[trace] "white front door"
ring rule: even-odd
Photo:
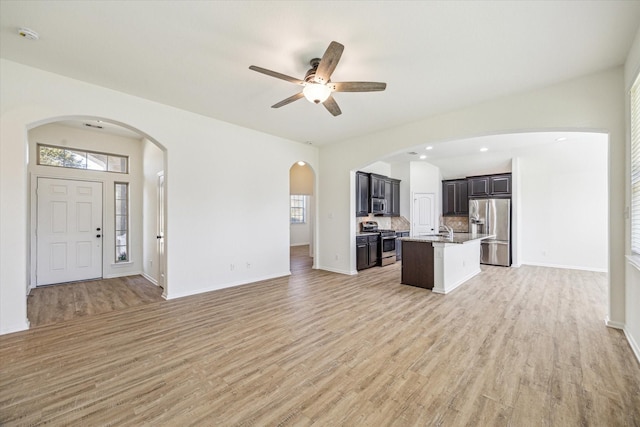
[[[415,193],[413,200],[412,236],[417,236],[437,233],[436,227],[435,208],[435,195],[432,193]]]
[[[36,286],[99,278],[102,277],[102,238],[103,233],[102,216],[102,183],[60,179],[38,178],[37,189],[37,235]]]

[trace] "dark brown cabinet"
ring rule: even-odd
[[[361,270],[372,267],[377,265],[378,261],[378,247],[380,243],[379,235],[356,236],[356,252],[357,270]]]
[[[376,174],[357,171],[355,176],[356,194],[356,217],[362,217],[367,216],[372,212],[379,216],[400,216],[400,180],[399,180]],[[376,204],[374,207],[371,199],[375,199]],[[384,212],[378,207],[383,206]]]
[[[496,196],[511,195],[511,174],[506,174],[502,175],[495,175],[490,177],[490,191],[492,196]]]
[[[400,216],[400,180],[390,178],[385,179],[385,192],[386,212],[383,216]]]
[[[468,197],[485,197],[489,196],[490,192],[489,187],[489,176],[484,176],[482,177],[478,177],[468,178]]]
[[[373,174],[369,174],[370,178],[370,197],[374,198],[383,199],[385,198],[385,182],[387,177],[380,175],[375,174],[371,173]]]
[[[358,217],[367,216],[369,212],[369,174],[361,172],[356,172],[356,216]]]
[[[458,180],[447,180],[442,182],[443,188],[443,205],[442,203],[443,211],[443,215],[447,216],[462,215],[468,215],[468,184],[466,179],[460,179]]]
[[[426,242],[419,242],[405,241],[403,244],[403,254],[401,274],[401,283],[404,284],[430,289],[434,288],[434,249],[430,243]]]
[[[471,177],[468,178],[468,197],[471,198],[494,197],[507,197],[511,196],[511,173],[507,173],[505,174],[501,174],[481,176]]]

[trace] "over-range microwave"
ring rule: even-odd
[[[371,198],[371,213],[374,214],[383,214],[387,213],[386,206],[386,201],[385,199],[377,198]]]

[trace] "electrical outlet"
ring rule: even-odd
[[[336,253],[335,258],[336,261],[339,260],[339,255],[337,254]]]
[[[235,268],[234,264],[230,264],[230,269],[232,272]]]
[[[251,265],[248,261],[246,264],[246,268],[249,269],[251,268]]]

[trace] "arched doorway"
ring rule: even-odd
[[[28,249],[29,287],[33,289],[41,285],[86,280],[107,280],[141,275],[154,285],[163,287],[161,294],[166,296],[168,285],[164,279],[165,253],[166,235],[157,231],[164,228],[167,199],[164,188],[167,160],[166,149],[150,136],[128,125],[104,118],[80,116],[50,118],[30,125],[27,130],[28,164],[28,194],[30,218],[28,222]],[[67,235],[58,233],[57,238],[63,238],[56,246],[66,248],[54,254],[56,265],[44,255],[49,251],[41,238],[46,231],[42,219],[46,209],[41,196],[54,187],[65,193],[63,185],[78,183],[84,189],[88,183],[96,189],[93,200],[97,206],[92,214],[84,217],[85,226],[91,230],[90,240],[79,243],[75,234],[81,227],[77,221],[82,222],[77,206],[86,204],[83,199],[79,205],[72,199],[53,202],[51,210],[57,209],[64,214],[57,219],[60,224],[68,224]],[[91,259],[92,272],[85,274],[83,264],[71,268],[72,260],[82,256],[87,249],[99,253]],[[63,274],[48,279],[41,277],[56,268]],[[80,275],[67,275],[65,271],[75,269]]]
[[[292,272],[314,267],[315,225],[315,199],[314,195],[315,181],[315,174],[310,165],[303,161],[299,161],[291,166],[290,171],[290,253],[291,253],[290,266]]]

